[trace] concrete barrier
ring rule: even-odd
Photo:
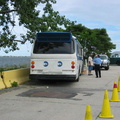
[[[19,84],[21,84],[27,82],[29,80],[29,76],[30,70],[29,68],[24,68],[26,69],[21,69],[6,71],[2,72],[3,81],[4,81],[6,88],[12,87],[11,83],[16,82]]]
[[[3,79],[1,77],[1,72],[0,75],[0,89],[4,89],[5,88],[5,84],[3,83]]]

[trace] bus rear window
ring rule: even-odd
[[[73,41],[69,42],[37,42],[36,40],[34,48],[33,53],[38,54],[73,54],[74,52],[74,48]]]

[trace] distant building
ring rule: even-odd
[[[120,58],[120,51],[116,51],[111,54],[111,58]]]

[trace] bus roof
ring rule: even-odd
[[[72,38],[72,34],[69,32],[40,32],[42,33],[37,33],[36,38],[37,41],[40,42],[71,42]]]

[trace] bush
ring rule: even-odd
[[[17,87],[18,85],[19,84],[15,81],[11,83],[12,88],[13,87]]]
[[[23,68],[27,68],[27,65],[25,64],[23,65],[16,65],[6,66],[5,68],[1,67],[0,70],[0,72],[5,71],[18,69]]]

